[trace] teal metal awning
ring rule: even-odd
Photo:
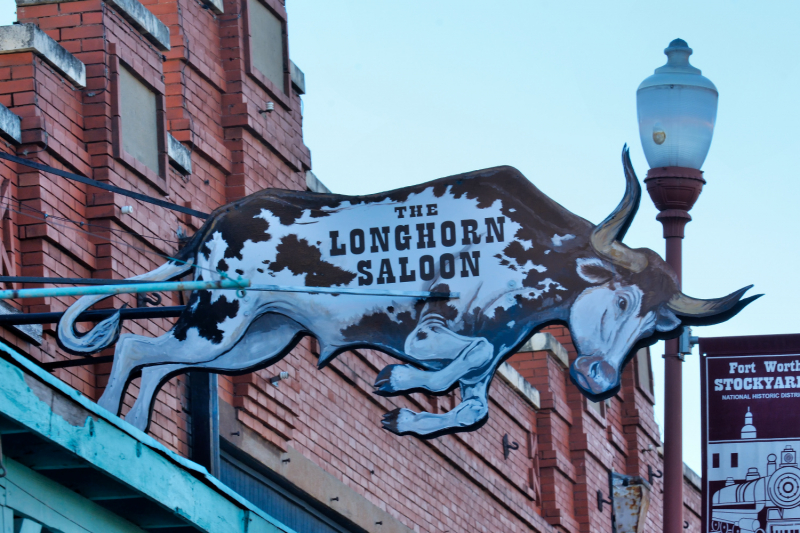
[[[213,478],[203,467],[172,452],[152,438],[113,415],[8,347],[0,344],[0,431],[3,455],[9,475],[0,479],[0,532],[5,533],[11,513],[32,518],[47,526],[46,519],[71,523],[71,527],[51,525],[65,531],[149,531],[163,533],[199,531],[218,533],[295,533]]]

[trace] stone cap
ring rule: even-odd
[[[164,24],[142,4],[137,0],[107,0],[109,4],[115,7],[123,16],[127,20],[132,24],[160,50],[165,51],[170,50],[170,32],[168,27]]]
[[[569,359],[567,350],[564,347],[551,333],[535,333],[517,352],[521,352],[548,351],[561,366],[565,369],[569,367]]]
[[[4,105],[0,104],[0,135],[18,144],[21,143],[21,118],[9,110]]]
[[[21,334],[28,340],[37,345],[41,345],[43,341],[43,324],[21,324],[19,325],[8,325],[7,328],[12,330],[17,333]],[[17,314],[21,314],[23,313],[4,301],[0,301],[0,315]]]
[[[684,462],[683,467],[683,475],[685,479],[699,491],[703,490],[702,489],[702,478],[689,467]]]
[[[85,88],[86,84],[86,72],[85,65],[33,23],[0,26],[0,54],[6,54],[20,52],[34,52],[73,83],[76,87]]]
[[[168,154],[171,164],[184,175],[192,174],[191,151],[185,147],[169,133],[167,133],[167,142]]]
[[[699,491],[702,491],[702,477],[699,475],[684,462],[683,465],[683,476],[686,481]],[[659,456],[663,461],[664,455],[664,450],[663,445],[656,447],[656,450]]]
[[[117,9],[127,21],[133,25],[158,48],[163,51],[170,50],[170,33],[168,27],[164,24],[142,4],[137,0],[107,0],[108,4]],[[17,6],[29,6],[45,4],[71,2],[76,0],[16,0]]]
[[[303,71],[298,68],[296,64],[292,61],[290,61],[290,75],[292,86],[298,94],[302,95],[306,93],[305,82],[305,77]]]
[[[224,14],[224,9],[223,0],[201,0],[203,4],[207,5],[215,14]]]
[[[316,177],[314,173],[310,171],[306,171],[306,185],[309,190],[313,192],[322,193],[331,193],[331,191]]]
[[[536,410],[540,410],[540,392],[532,385],[508,363],[504,362],[497,368],[497,374],[520,396]]]

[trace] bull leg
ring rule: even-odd
[[[411,390],[424,390],[435,393],[445,392],[458,383],[461,391],[462,401],[456,408],[445,414],[419,413],[403,408],[387,413],[382,420],[384,428],[397,434],[413,434],[423,438],[431,438],[442,434],[473,429],[485,421],[488,413],[488,385],[494,373],[495,361],[494,347],[487,339],[462,336],[448,329],[444,320],[436,315],[428,315],[408,337],[405,344],[405,351],[408,356],[419,363],[446,362],[446,367],[433,371],[422,370],[410,365],[391,365],[381,371],[376,380],[376,393],[388,396]]]
[[[262,316],[249,328],[246,335],[232,349],[212,360],[198,363],[190,366],[183,363],[154,365],[143,368],[139,396],[125,419],[135,427],[145,431],[149,423],[149,416],[155,396],[165,381],[178,373],[201,369],[220,373],[240,372],[245,370],[266,367],[278,361],[288,352],[298,334],[303,331],[303,327],[285,316],[270,313]]]
[[[136,335],[130,334],[125,334],[121,335],[116,347],[111,371],[104,391],[97,404],[114,414],[118,414],[122,400],[122,396],[125,391],[129,377],[134,369],[136,362],[133,358],[128,356],[128,346],[138,341],[151,342],[161,340],[171,336],[171,331],[156,339],[150,339]]]
[[[192,369],[185,364],[178,363],[176,364],[169,364],[148,366],[142,369],[142,373],[139,394],[132,408],[125,417],[126,421],[135,427],[145,432],[149,424],[149,415],[155,395],[164,383],[171,375]]]
[[[98,403],[102,407],[115,414],[119,414],[123,395],[131,375],[137,369],[152,365],[173,363],[188,367],[215,358],[231,348],[239,338],[223,337],[222,342],[216,344],[198,337],[194,338],[191,343],[176,339],[171,331],[157,338],[149,338],[136,335],[122,335],[116,349],[111,372],[107,386]]]
[[[472,382],[473,374],[482,374],[485,366],[493,360],[494,348],[486,339],[462,336],[448,329],[443,319],[436,315],[428,315],[407,338],[404,351],[409,357],[430,368],[430,362],[438,363],[439,370],[433,371],[423,370],[411,365],[389,365],[378,374],[375,384],[376,394],[390,396],[413,390],[423,390],[433,393],[444,393],[460,381]],[[441,361],[448,363],[442,369]]]
[[[172,363],[190,365],[211,360],[226,352],[240,340],[252,319],[247,317],[255,311],[255,301],[245,305],[244,300],[239,300],[240,304],[239,311],[234,318],[226,320],[226,330],[218,343],[201,336],[196,328],[189,328],[185,340],[178,340],[171,331],[157,338],[151,338],[130,334],[121,335],[116,348],[111,372],[105,391],[97,404],[118,415],[123,395],[130,376],[136,369],[155,364],[167,364]]]
[[[488,385],[493,375],[490,368],[476,383],[469,385],[461,384],[462,402],[452,410],[444,414],[418,413],[405,408],[396,409],[384,415],[382,422],[384,428],[398,435],[411,434],[421,438],[432,438],[445,434],[476,429],[485,421],[488,415]]]

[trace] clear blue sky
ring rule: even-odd
[[[800,3],[727,1],[615,2],[497,1],[440,0],[430,2],[287,0],[291,57],[306,74],[308,94],[304,98],[304,130],[316,175],[336,193],[367,193],[399,187],[467,171],[504,164],[515,166],[543,191],[574,212],[597,224],[615,207],[624,192],[619,153],[626,141],[641,180],[648,168],[639,144],[634,95],[639,83],[667,60],[662,51],[673,38],[684,38],[695,51],[692,61],[721,91],[717,127],[704,169],[708,183],[693,212],[684,246],[684,290],[696,297],[718,297],[750,283],[767,295],[729,323],[695,330],[700,336],[716,336],[800,332],[795,311],[800,293],[795,276],[798,263],[798,143],[800,66]],[[696,472],[700,470],[699,365],[696,353],[684,364],[684,459]],[[649,247],[663,254],[661,227],[647,195],[625,242],[634,247]],[[652,350],[660,421],[663,395],[662,347]],[[0,25],[14,21],[14,0],[0,0]]]

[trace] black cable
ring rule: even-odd
[[[51,167],[11,155],[4,152],[0,151],[0,158],[4,159],[45,172],[51,173],[65,178],[136,199],[148,203],[203,219],[207,219],[211,215],[199,211],[139,193],[133,192],[86,177],[64,171]]]

